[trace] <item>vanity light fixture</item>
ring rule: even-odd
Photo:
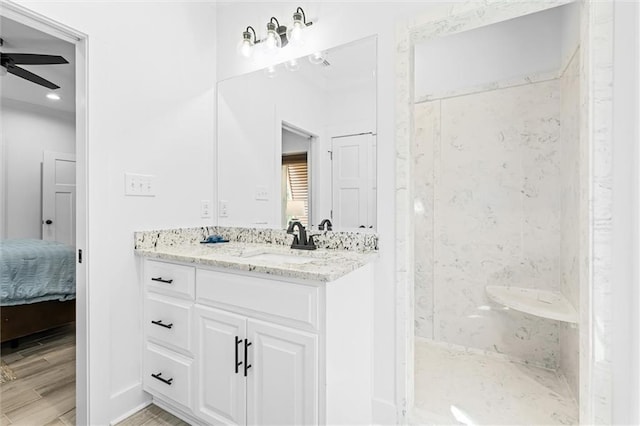
[[[247,58],[251,56],[253,52],[253,48],[255,44],[260,43],[256,36],[256,33],[253,27],[248,26],[243,33],[243,38],[239,47],[239,51],[241,55]]]
[[[312,25],[313,22],[306,22],[306,16],[303,9],[299,6],[296,11],[293,15],[293,22],[289,31],[288,36],[292,44],[301,45],[304,43],[303,36],[303,30],[308,26]]]
[[[286,35],[286,27],[280,25],[279,21],[275,17],[271,17],[270,21],[267,24],[267,32],[265,42],[268,51],[273,52],[277,49],[285,46],[288,42]]]
[[[258,39],[254,27],[248,26],[244,32],[242,40],[238,49],[240,54],[247,58],[251,56],[254,46],[259,43],[264,43],[265,49],[271,53],[275,53],[279,48],[283,48],[291,42],[292,44],[299,45],[303,44],[303,30],[314,23],[310,21],[307,22],[304,10],[299,6],[293,14],[293,22],[288,30],[286,25],[281,25],[277,18],[272,16],[266,26],[267,32],[264,39]]]

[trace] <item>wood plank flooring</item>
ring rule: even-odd
[[[2,344],[0,356],[14,372],[17,379],[0,385],[0,426],[20,425],[37,426],[68,426],[76,424],[75,403],[75,327],[71,325],[21,339],[18,348],[11,348],[9,343]],[[117,426],[184,426],[189,424],[154,405],[151,405],[121,422]]]
[[[117,426],[153,426],[157,425],[168,426],[189,426],[189,424],[156,406],[152,404],[116,425]]]
[[[0,356],[14,372],[17,378],[0,385],[0,404],[1,408],[0,425],[75,425],[75,326],[69,325],[47,332],[40,333],[21,339],[18,348],[12,348],[8,343],[2,344]]]

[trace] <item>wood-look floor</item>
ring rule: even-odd
[[[115,426],[152,426],[156,425],[169,426],[189,426],[189,424],[176,417],[169,413],[154,405],[149,405],[149,406],[121,422]]]
[[[47,426],[76,425],[75,402],[75,327],[72,325],[20,339],[19,347],[13,349],[9,343],[2,344],[0,356],[14,372],[17,378],[12,381],[0,384],[0,426],[10,425]],[[124,426],[146,426],[161,425],[184,426],[188,424],[154,405],[151,405],[118,424]]]
[[[0,356],[14,372],[17,378],[0,385],[0,404],[1,408],[0,425],[75,425],[75,326],[65,326],[52,331],[40,333],[21,339],[18,348],[12,348],[8,343],[2,344]]]

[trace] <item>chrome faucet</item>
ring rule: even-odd
[[[314,235],[309,235],[307,240],[307,233],[303,225],[298,221],[294,221],[289,224],[286,232],[289,234],[293,234],[293,241],[291,247],[293,249],[314,250],[317,248],[313,239]],[[294,234],[294,230],[297,226],[298,230],[298,235]]]

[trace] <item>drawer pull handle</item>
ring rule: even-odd
[[[165,328],[170,329],[173,327],[173,323],[169,324],[166,324],[162,323],[162,320],[156,321],[152,320],[151,323]]]
[[[162,373],[159,373],[155,374],[151,374],[152,377],[168,385],[172,385],[173,378],[167,379],[165,379],[161,377]]]
[[[239,371],[239,367],[244,363],[242,361],[238,361],[239,355],[238,357],[239,353],[238,345],[242,343],[243,340],[241,339],[237,336],[235,336],[235,372],[237,375]]]
[[[156,277],[158,278],[151,278],[152,281],[160,282],[170,284],[173,282],[173,279],[170,279],[166,280],[161,277]]]
[[[244,342],[245,342],[244,359],[244,375],[246,378],[248,369],[252,367],[252,365],[248,363],[248,348],[252,343],[247,340],[249,339],[245,339]]]

